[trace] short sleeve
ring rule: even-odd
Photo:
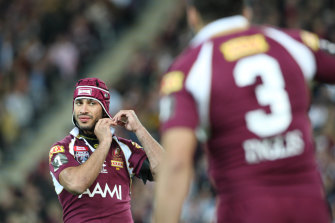
[[[186,86],[186,82],[190,71],[198,55],[200,48],[189,48],[179,56],[175,62],[163,77],[161,83],[161,87],[160,94],[161,92],[160,105],[160,113],[161,131],[163,132],[168,129],[172,127],[186,127],[194,129],[198,126],[199,122],[199,118],[197,106],[196,102],[192,94],[188,90]]]
[[[76,166],[80,165],[79,164],[69,152],[69,149],[67,145],[61,144],[54,144],[50,150],[49,155],[49,167],[50,171],[57,180],[58,182],[59,180],[59,175],[62,170],[68,167]]]
[[[316,72],[314,78],[314,80],[321,82],[328,83],[332,84],[335,83],[335,77],[334,73],[335,67],[335,44],[327,40],[321,38],[314,33],[302,30],[294,30],[289,32],[289,35],[309,48],[313,54],[315,59],[316,65]]]

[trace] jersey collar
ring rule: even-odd
[[[216,20],[208,24],[199,31],[196,35],[191,41],[191,46],[196,46],[204,42],[219,33],[226,32],[233,30],[245,28],[249,25],[249,23],[247,19],[241,15],[237,15],[235,16],[227,17]]]

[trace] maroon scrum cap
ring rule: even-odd
[[[109,112],[110,96],[109,90],[108,89],[105,83],[101,80],[97,78],[85,78],[79,80],[76,85],[73,97],[73,111],[71,112],[74,112],[74,103],[76,99],[82,99],[84,98],[93,99],[99,102],[105,112],[109,118],[113,118],[112,117]],[[74,115],[73,113],[73,115],[72,120],[75,125]]]

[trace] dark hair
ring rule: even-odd
[[[244,2],[243,0],[189,0],[189,4],[194,6],[201,15],[201,16],[204,20],[208,22],[211,21],[224,17],[240,14],[242,13],[243,6]]]

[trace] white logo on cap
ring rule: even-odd
[[[92,95],[92,89],[91,89],[87,88],[89,89],[85,88],[87,89],[81,88],[79,88],[78,91],[78,95]]]

